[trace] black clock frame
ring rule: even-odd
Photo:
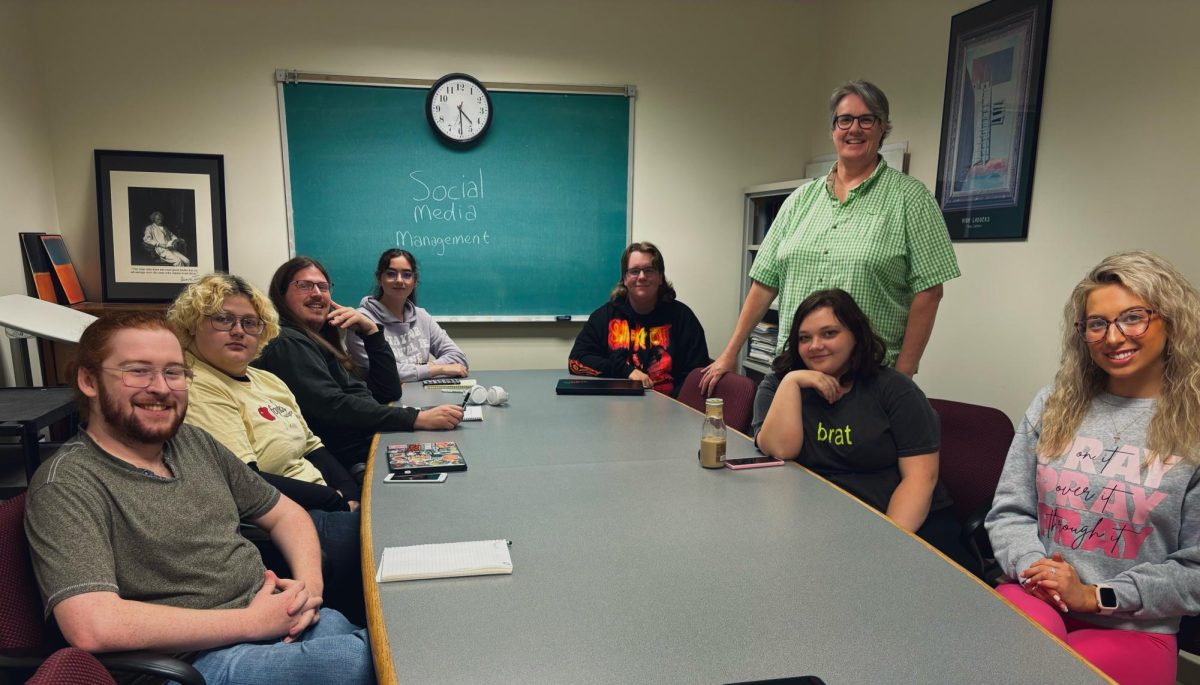
[[[426,98],[425,111],[427,122],[439,141],[451,147],[458,148],[467,148],[477,144],[487,133],[491,127],[494,116],[493,101],[487,88],[477,79],[465,73],[450,73],[440,78],[430,87]],[[436,125],[432,109],[434,94],[444,83],[453,80],[465,80],[474,84],[482,93],[487,103],[489,116],[481,130],[475,135],[469,139],[461,141],[448,136]]]

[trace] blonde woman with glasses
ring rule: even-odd
[[[1168,261],[1149,252],[1130,252],[1105,258],[1078,284],[1066,306],[1061,364],[1054,383],[1041,391],[1027,411],[1011,447],[986,524],[997,559],[1009,581],[998,592],[1120,684],[1170,685],[1176,681],[1176,639],[1180,618],[1200,611],[1200,294]]]

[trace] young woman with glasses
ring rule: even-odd
[[[193,376],[185,422],[203,429],[286,496],[308,511],[317,529],[325,559],[326,592],[328,600],[359,626],[365,617],[361,591],[361,567],[359,561],[359,484],[308,427],[296,400],[284,382],[272,373],[250,367],[250,362],[279,334],[278,315],[268,298],[241,277],[218,273],[205,276],[188,286],[171,305],[167,317],[182,346]]]
[[[1066,306],[1061,363],[1053,384],[1043,389],[1029,407],[1013,442],[986,524],[996,557],[1009,581],[997,589],[1002,595],[1118,682],[1168,685],[1176,681],[1176,639],[1180,618],[1200,611],[1200,294],[1167,260],[1147,252],[1130,252],[1105,258],[1078,284]]]
[[[385,251],[379,258],[375,274],[377,286],[373,295],[362,298],[359,310],[381,329],[393,353],[401,382],[417,381],[433,377],[466,377],[468,370],[467,357],[426,310],[416,305],[416,289],[420,278],[415,257],[406,250],[393,248]],[[369,361],[363,338],[354,332],[346,337],[347,347],[356,365],[365,369]]]
[[[621,255],[619,280],[611,293],[609,302],[594,311],[577,337],[569,356],[569,370],[571,374],[639,380],[645,387],[675,397],[689,372],[710,362],[703,327],[690,308],[676,299],[675,290],[665,275],[665,263],[661,253],[653,243],[643,241],[629,245]]]
[[[930,337],[945,282],[961,275],[940,208],[927,189],[918,181],[887,165],[878,152],[891,127],[888,99],[878,87],[864,80],[842,84],[830,97],[830,128],[837,159],[828,175],[800,187],[785,200],[756,255],[750,274],[752,283],[729,343],[713,364],[707,367],[700,387],[708,394],[723,374],[735,369],[737,356],[751,332],[778,295],[779,331],[789,330],[792,314],[804,298],[816,290],[839,288],[846,290],[869,317],[875,331],[886,342],[885,363],[912,378]]]
[[[797,307],[783,350],[758,388],[751,427],[757,447],[765,454],[787,460],[794,460],[842,488],[969,569],[975,565],[960,541],[961,529],[950,508],[952,501],[938,478],[940,454],[940,425],[937,416],[919,387],[906,376],[882,364],[886,348],[864,313],[845,290],[833,289],[814,292]]]

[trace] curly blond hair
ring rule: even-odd
[[[263,331],[257,336],[258,344],[257,357],[280,332],[279,317],[271,301],[260,291],[243,278],[218,272],[203,277],[194,282],[178,295],[167,312],[167,318],[184,349],[190,350],[198,328],[207,317],[220,313],[225,299],[230,296],[241,295],[247,297],[264,325]]]
[[[1064,323],[1061,360],[1052,391],[1046,402],[1039,441],[1039,452],[1046,457],[1060,457],[1068,448],[1094,397],[1105,388],[1108,375],[1093,362],[1087,345],[1076,332],[1074,325],[1085,317],[1088,295],[1096,288],[1114,284],[1121,285],[1145,302],[1166,325],[1167,337],[1163,383],[1147,434],[1148,463],[1178,454],[1192,463],[1200,459],[1200,294],[1174,266],[1162,257],[1146,251],[1133,251],[1110,256],[1099,263],[1078,283],[1064,309]]]

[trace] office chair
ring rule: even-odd
[[[116,685],[116,681],[95,656],[83,650],[72,647],[67,647],[58,650],[46,659],[26,685]]]
[[[16,674],[17,678],[26,677],[44,662],[57,650],[67,645],[53,622],[43,619],[43,607],[33,571],[23,524],[26,494],[22,494],[0,503],[0,680],[6,672]],[[178,659],[150,651],[135,651],[94,655],[107,670],[140,673],[177,681],[186,685],[205,685],[205,679],[192,665]]]
[[[716,386],[713,396],[724,400],[724,418],[727,426],[749,436],[750,424],[752,419],[754,398],[757,390],[757,385],[751,378],[732,372],[723,375]],[[685,379],[676,399],[701,412],[705,411],[705,398],[699,387],[702,370],[698,368],[692,370]]]
[[[939,475],[954,501],[951,509],[963,528],[963,545],[978,563],[977,567],[969,570],[993,586],[1000,580],[999,570],[991,560],[992,554],[983,523],[992,501],[1014,434],[1014,428],[1007,415],[995,408],[946,400],[930,399],[930,404],[940,417],[942,434],[940,454]]]

